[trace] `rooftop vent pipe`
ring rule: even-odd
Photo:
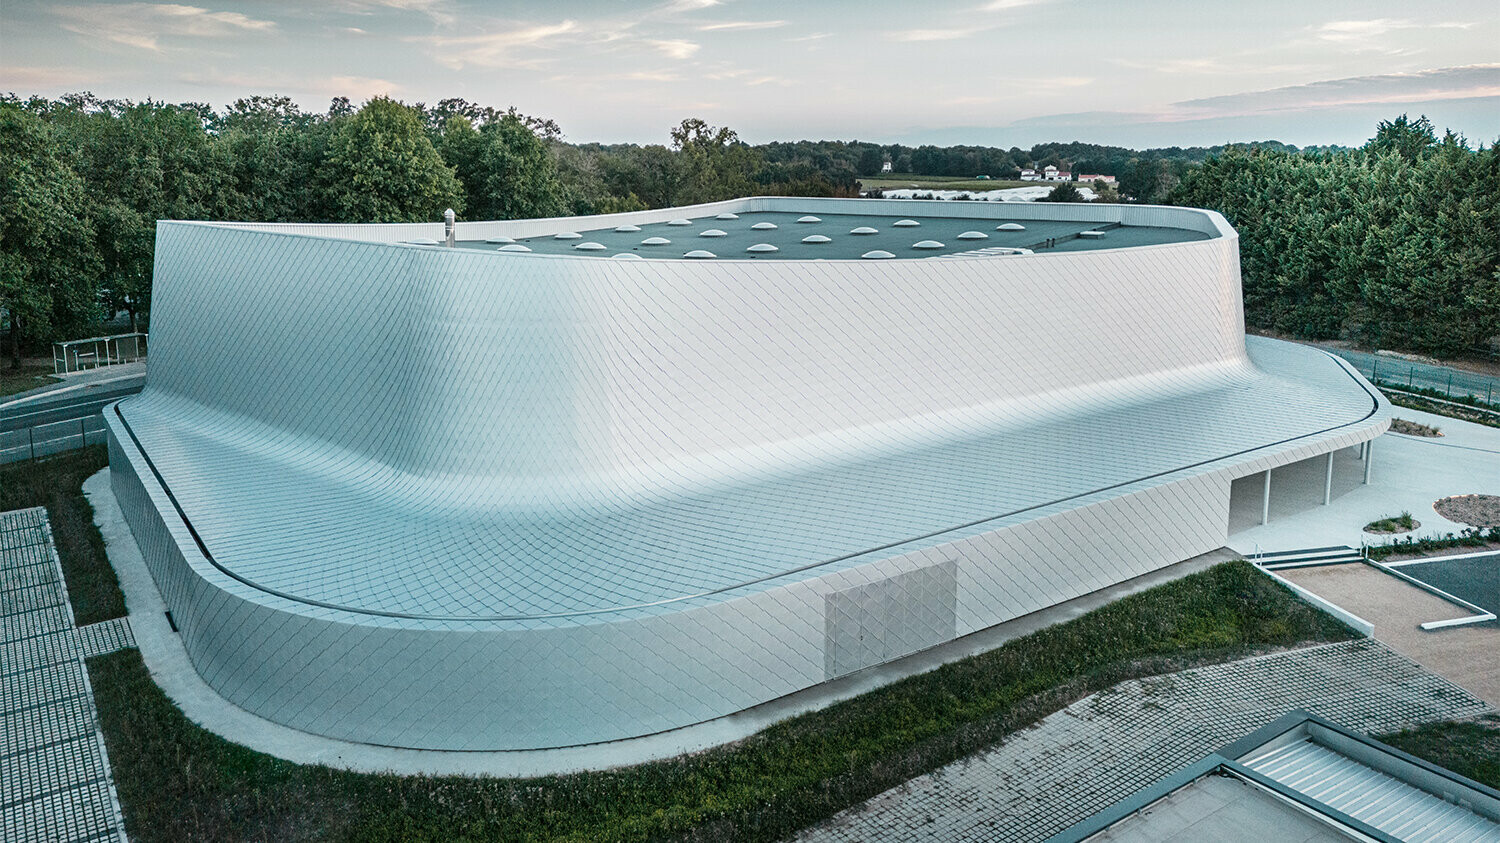
[[[456,240],[456,215],[453,209],[449,208],[444,211],[444,242],[446,247],[454,247]]]

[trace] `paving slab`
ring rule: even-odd
[[[1485,702],[1374,640],[1361,639],[1280,653],[1129,682],[1085,698],[994,747],[894,788],[796,837],[807,843],[854,843],[858,841],[1039,841],[1299,707],[1361,732],[1382,732],[1433,719],[1471,716],[1490,709]]]
[[[0,512],[0,840],[45,840],[49,841],[126,840],[84,661],[85,650],[77,631],[44,508]],[[96,650],[130,640],[128,622],[122,620],[90,626],[89,644]]]

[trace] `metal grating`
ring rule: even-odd
[[[46,840],[50,841],[125,840],[122,818],[112,783],[84,661],[86,650],[104,652],[134,643],[125,619],[92,625],[82,637],[75,630],[61,570],[44,508],[0,513],[0,840]]]
[[[1500,843],[1500,825],[1460,805],[1454,804],[1316,743],[1309,739],[1275,749],[1246,762],[1247,766],[1313,799],[1404,841],[1440,843]]]

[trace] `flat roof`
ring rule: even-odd
[[[1180,243],[1210,239],[1209,234],[1182,228],[1009,217],[948,217],[909,215],[824,213],[808,214],[789,211],[750,211],[737,214],[682,217],[688,224],[665,221],[617,227],[572,229],[565,218],[549,233],[513,240],[533,253],[608,258],[630,254],[645,258],[681,259],[698,250],[709,254],[701,259],[795,260],[854,260],[872,252],[884,252],[897,259],[995,255],[1018,249],[1034,252],[1096,250]],[[510,244],[483,240],[458,240],[458,247],[494,251]],[[873,233],[852,233],[862,229],[873,229]]]
[[[1214,841],[1218,843],[1265,843],[1269,841],[1296,841],[1300,843],[1346,843],[1357,838],[1343,830],[1323,822],[1277,796],[1242,780],[1220,775],[1216,771],[1197,779],[1173,792],[1169,801],[1154,804],[1126,818],[1108,830],[1107,839],[1113,843],[1160,843],[1164,841]]]

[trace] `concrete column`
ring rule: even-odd
[[[1365,442],[1365,454],[1363,484],[1368,485],[1370,481],[1373,452],[1373,440]]]
[[[1268,468],[1264,474],[1263,495],[1263,507],[1261,524],[1266,524],[1269,520],[1270,492],[1271,486],[1271,470]]]
[[[1330,451],[1327,455],[1327,461],[1325,481],[1325,491],[1323,503],[1325,506],[1330,504],[1331,500],[1331,489],[1333,476],[1334,460],[1334,452]]]

